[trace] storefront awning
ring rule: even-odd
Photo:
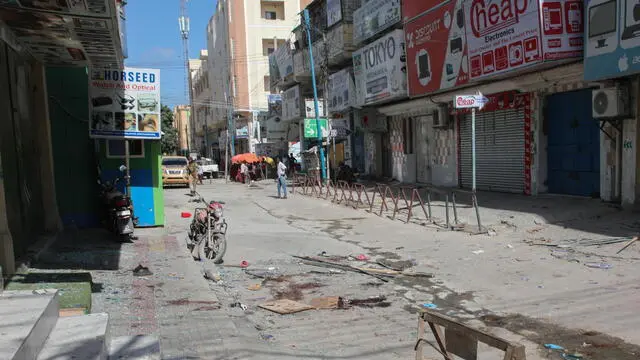
[[[49,0],[0,0],[0,23],[4,40],[19,51],[27,51],[35,58],[47,65],[112,67],[122,65],[126,45],[124,30],[124,0],[77,0],[71,1]]]

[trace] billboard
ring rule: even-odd
[[[91,117],[89,129],[91,138],[130,139],[161,139],[160,69],[126,68],[98,69],[90,69],[89,94],[89,106]]]
[[[407,53],[407,72],[409,95],[415,96],[466,84],[469,80],[467,56],[467,44],[465,30],[463,0],[453,0],[409,22],[405,26]]]
[[[284,91],[282,95],[282,120],[285,121],[297,119],[302,117],[302,105],[303,107],[302,99],[300,95],[300,87],[301,86],[297,85]]]
[[[358,106],[367,105],[404,97],[407,95],[407,78],[405,72],[405,57],[404,34],[403,30],[395,30],[386,34],[381,38],[355,51],[353,55],[353,65],[356,89],[356,102]]]
[[[275,52],[275,60],[277,65],[278,71],[279,79],[283,79],[293,74],[294,69],[293,66],[293,55],[289,46],[289,42],[284,46],[279,46]]]
[[[329,113],[340,112],[348,109],[352,106],[354,94],[354,84],[350,68],[345,68],[329,76],[328,83],[328,107]]]
[[[342,20],[342,9],[341,0],[326,0],[327,23],[327,27],[330,27],[335,24]]]
[[[361,42],[383,31],[397,23],[401,20],[400,7],[400,0],[370,0],[362,4],[362,6],[355,11],[353,17],[353,39],[356,44]]]
[[[441,4],[446,3],[446,1],[430,0],[420,0],[416,1],[404,0],[402,3],[402,11],[403,21],[407,22],[431,9],[432,9]]]
[[[540,20],[542,36],[542,48],[544,55],[544,60],[556,60],[565,58],[578,57],[582,56],[584,40],[583,1],[579,0],[542,0],[540,7]]]
[[[635,74],[640,72],[640,22],[636,21],[637,3],[629,0],[618,1],[614,0],[588,0],[584,3],[586,8],[585,25],[585,35],[584,76],[587,81],[601,80]]]

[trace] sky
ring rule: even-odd
[[[188,103],[185,82],[185,70],[183,56],[182,42],[178,25],[178,18],[180,14],[180,0],[136,0],[127,2],[126,11],[127,21],[126,25],[128,49],[128,57],[125,61],[126,66],[135,67],[160,69],[162,104],[172,107],[176,105]],[[206,28],[209,20],[215,10],[217,0],[188,0],[188,13],[190,21],[189,58],[197,58],[201,49],[206,49]]]

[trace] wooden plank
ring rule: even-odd
[[[258,305],[259,307],[282,315],[286,314],[290,314],[304,311],[314,309],[314,307],[306,304],[294,301],[287,299],[281,299],[279,300],[272,301]]]
[[[86,315],[88,313],[87,309],[83,307],[78,307],[80,308],[64,308],[59,310],[59,317],[63,317],[76,316]]]
[[[312,306],[316,309],[335,309],[339,308],[342,301],[341,297],[335,296],[330,297],[326,297],[314,298],[308,304]]]
[[[472,338],[465,334],[459,332],[455,330],[446,328],[445,333],[446,347],[448,352],[458,356],[463,359],[468,360],[477,360],[478,354],[478,341]]]
[[[446,346],[445,339],[443,339],[443,335],[439,327],[439,325],[435,324],[432,322],[428,322],[430,328],[437,342],[441,352],[445,358],[445,360],[453,360],[453,357],[448,352],[446,348]]]
[[[421,318],[419,316],[418,321],[417,341],[416,348],[416,360],[423,360],[424,352],[423,347],[424,349],[424,342],[421,340],[424,338],[425,334],[425,321]]]
[[[430,322],[444,326],[445,328],[454,330],[466,335],[476,340],[503,351],[507,350],[511,343],[499,337],[490,334],[481,330],[471,328],[447,316],[427,310],[421,310],[421,316],[425,321]]]

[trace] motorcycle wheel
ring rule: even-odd
[[[198,254],[200,260],[208,260],[212,261],[216,264],[219,264],[223,262],[223,257],[226,251],[226,236],[223,234],[213,234],[211,241],[204,241],[204,239],[198,243]]]

